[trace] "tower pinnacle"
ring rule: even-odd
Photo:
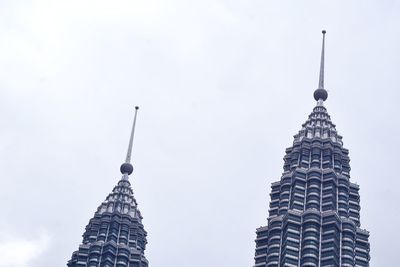
[[[324,87],[324,67],[325,47],[325,37],[326,31],[324,30],[322,31],[323,37],[322,43],[321,60],[320,66],[319,83],[318,88],[314,93],[314,98],[317,102],[318,101],[321,99],[323,101],[327,100],[328,94]]]
[[[130,175],[133,171],[133,167],[131,163],[131,159],[133,142],[134,137],[135,129],[137,114],[139,107],[137,106],[135,106],[135,112],[134,119],[131,132],[126,158],[125,163],[122,164],[120,168],[121,173],[124,174]]]
[[[257,229],[255,260],[253,267],[304,266],[361,266],[366,267],[370,266],[370,253],[369,232],[361,228],[360,213],[360,202],[359,185],[350,181],[350,165],[349,150],[343,146],[342,136],[338,132],[327,110],[323,105],[328,96],[327,92],[324,87],[324,60],[325,30],[323,36],[319,85],[314,94],[317,104],[301,127],[298,133],[294,136],[293,145],[285,150],[283,172],[279,181],[272,183],[270,197],[269,215],[265,225]]]
[[[83,236],[82,242],[79,246],[78,250],[74,251],[71,258],[66,265],[69,267],[86,267],[113,266],[126,267],[130,266],[141,267],[148,267],[149,263],[144,254],[147,242],[147,233],[142,222],[143,218],[139,209],[129,180],[129,176],[133,171],[133,167],[130,162],[138,107],[135,107],[134,119],[125,163],[121,164],[122,177],[114,187],[112,191],[100,205],[86,227]]]

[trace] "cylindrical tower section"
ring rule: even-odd
[[[313,168],[321,168],[321,148],[319,140],[318,142],[316,141],[317,142],[313,142],[313,146],[311,150],[311,160],[310,167]]]
[[[289,207],[289,200],[290,196],[291,184],[292,179],[290,175],[285,175],[287,176],[282,177],[280,191],[280,197],[279,210],[278,214],[281,215],[286,214],[287,211]]]
[[[290,204],[289,206],[291,210],[294,210],[300,212],[304,210],[305,195],[306,181],[306,172],[303,172],[299,170],[294,173],[292,180],[291,192],[290,197]]]
[[[349,216],[349,211],[348,213],[349,205],[349,181],[347,177],[342,175],[340,175],[338,181],[338,213],[340,217],[343,217],[348,218]]]
[[[333,171],[328,171],[323,174],[322,181],[322,211],[333,211],[337,210],[337,182],[338,178],[335,172]]]
[[[360,226],[360,204],[359,187],[358,185],[353,183],[349,183],[349,192],[350,190],[349,197],[349,218],[353,220],[359,228]]]
[[[272,219],[269,223],[268,251],[267,252],[267,265],[265,266],[271,267],[275,267],[279,266],[280,251],[281,245],[282,219],[277,217],[276,219]]]
[[[316,211],[307,210],[303,216],[302,230],[301,259],[301,266],[312,266],[314,267],[318,266],[319,253],[320,233],[321,220],[320,213]]]
[[[356,228],[355,223],[348,219],[343,219],[342,224],[341,245],[341,266],[343,266],[350,267],[355,266],[355,252],[356,232]]]
[[[306,205],[306,209],[314,209],[320,211],[321,195],[320,197],[321,191],[321,180],[322,174],[320,170],[321,169],[313,169],[308,173],[307,182],[307,186]]]
[[[292,265],[298,266],[299,262],[299,251],[301,228],[301,214],[296,212],[289,212],[285,218],[283,222],[282,242],[281,251],[281,255],[280,266],[294,266]]]
[[[356,235],[356,256],[357,254],[356,261],[356,266],[369,267],[369,262],[370,258],[369,254],[370,250],[370,245],[368,240],[369,236],[369,232],[368,231],[357,228]]]
[[[271,189],[271,195],[270,193],[271,199],[269,213],[269,215],[270,217],[278,215],[278,213],[280,205],[280,182],[276,182],[272,184]]]
[[[341,223],[336,213],[332,211],[327,213],[323,215],[322,222],[322,230],[321,237],[322,235],[321,245],[321,249],[320,266],[323,267],[340,266],[340,233]]]

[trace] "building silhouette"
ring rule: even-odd
[[[131,160],[132,147],[138,107],[136,107],[134,120],[127,153],[126,161],[121,165],[120,169],[122,177],[112,191],[98,208],[93,217],[89,222],[83,235],[83,240],[78,250],[73,253],[71,259],[67,264],[68,267],[148,267],[148,262],[144,254],[147,242],[146,238],[147,233],[144,229],[142,222],[142,216],[137,207],[137,203],[134,197],[132,188],[129,180],[129,176],[133,171]]]
[[[284,158],[283,174],[280,180],[272,184],[271,197],[267,225],[257,229],[255,260],[255,267],[296,266],[369,266],[369,232],[360,228],[360,205],[359,186],[350,181],[349,151],[343,147],[342,137],[338,133],[323,103],[327,100],[328,94],[324,87],[324,68],[325,30],[323,36],[319,83],[319,87],[314,93],[314,97],[317,102],[313,110],[299,132],[294,137],[293,145],[287,149]]]

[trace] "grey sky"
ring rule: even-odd
[[[84,228],[96,209],[120,178],[119,165],[124,161],[135,104],[140,106],[133,156],[135,170],[132,177],[134,191],[149,235],[146,253],[151,265],[164,267],[249,266],[253,264],[255,229],[266,222],[271,182],[279,180],[282,171],[284,151],[315,105],[312,94],[317,86],[322,28],[327,29],[325,85],[330,94],[326,106],[350,153],[353,180],[361,186],[361,224],[371,232],[371,266],[396,266],[398,261],[400,182],[398,171],[400,124],[399,118],[400,1],[295,1],[224,1],[134,0],[4,1],[0,3],[0,197],[2,215],[0,221],[0,250],[2,254],[1,267],[43,267],[64,266],[74,250],[78,248]]]

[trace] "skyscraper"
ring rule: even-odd
[[[255,261],[255,267],[282,266],[369,266],[369,232],[360,228],[360,205],[359,186],[350,181],[349,151],[343,147],[342,137],[337,131],[324,105],[329,95],[324,87],[324,68],[325,30],[323,36],[319,83],[319,87],[314,93],[314,99],[318,102],[299,132],[294,137],[293,145],[287,149],[284,158],[283,174],[280,180],[272,184],[271,199],[267,225],[257,229]]]
[[[136,107],[134,119],[125,163],[121,165],[120,169],[122,177],[112,191],[98,208],[93,217],[89,222],[83,235],[83,241],[78,250],[73,253],[71,260],[67,263],[68,267],[148,267],[148,262],[144,254],[147,242],[146,238],[147,234],[143,227],[141,214],[137,207],[137,203],[134,197],[129,179],[129,175],[134,171],[131,162],[132,147],[138,107]]]

